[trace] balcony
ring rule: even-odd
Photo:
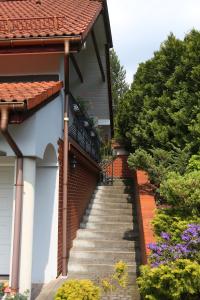
[[[69,125],[69,136],[76,141],[79,145],[94,161],[99,162],[100,160],[100,147],[101,143],[97,132],[93,125],[91,120],[87,114],[83,110],[80,105],[74,98],[70,93],[69,102],[69,114],[70,118]]]

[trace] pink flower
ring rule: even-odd
[[[12,288],[7,287],[4,289],[4,293],[9,294],[10,294],[12,290],[10,289]]]

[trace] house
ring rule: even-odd
[[[9,276],[10,285],[13,290],[23,292],[31,289],[32,285],[47,283],[60,275],[66,276],[68,254],[85,209],[98,181],[100,169],[98,164],[100,142],[98,130],[102,139],[112,136],[112,106],[109,67],[109,48],[113,47],[106,1],[90,0],[10,0],[0,1],[0,276]]]

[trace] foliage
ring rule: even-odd
[[[196,171],[200,171],[200,154],[196,154],[198,155],[194,155],[190,158],[186,171],[189,172]]]
[[[4,288],[5,288],[3,283],[0,283],[0,297],[4,295]]]
[[[110,59],[111,71],[112,91],[112,96],[113,100],[114,112],[116,109],[118,104],[123,96],[128,90],[128,85],[126,82],[126,72],[123,66],[121,66],[119,59],[114,49],[113,48],[110,52]]]
[[[188,224],[192,223],[195,224],[200,224],[200,218],[187,213],[183,210],[178,209],[174,210],[174,208],[164,208],[166,209],[161,209],[157,210],[156,214],[152,222],[155,234],[158,238],[160,236],[162,232],[167,232],[170,234],[172,242],[174,243],[178,243],[181,241],[180,236],[183,231],[187,228]]]
[[[89,280],[68,280],[59,288],[54,299],[57,300],[67,299],[70,300],[99,300],[100,298],[100,289]]]
[[[87,113],[90,108],[90,104],[89,102],[85,100],[80,97],[78,97],[76,98],[76,102],[77,102],[80,109],[83,114],[87,114]]]
[[[120,287],[125,289],[128,283],[128,278],[127,265],[123,261],[119,261],[119,262],[115,264],[114,269],[114,273],[110,276],[101,280],[101,286],[104,292],[104,293],[109,294],[111,300],[112,298],[112,294]]]
[[[0,283],[0,298],[1,300],[3,296],[3,299],[8,300],[27,300],[29,295],[29,291],[28,290],[23,294],[18,293],[16,294],[17,293],[12,293],[12,291],[9,287],[9,283],[7,282],[3,282],[5,283]]]
[[[28,291],[23,294],[20,294],[18,293],[14,295],[8,296],[4,299],[9,300],[28,300],[29,292]]]
[[[186,300],[184,299],[193,300],[198,300],[200,295],[200,266],[198,263],[185,259],[180,259],[165,265],[161,265],[158,267],[152,268],[148,265],[142,266],[140,270],[142,274],[138,277],[137,282],[139,286],[140,291],[144,299],[155,300],[159,300],[163,299],[168,300]]]
[[[170,152],[160,148],[155,148],[148,152],[146,150],[139,148],[134,153],[129,156],[128,163],[131,169],[142,169],[149,173],[149,177],[151,182],[159,186],[161,181],[165,178],[167,173],[173,170],[177,170],[179,172],[184,172],[186,168],[188,160],[188,157],[185,152],[180,151],[176,150]]]
[[[172,205],[172,206],[181,208],[188,212],[193,212],[193,214],[200,215],[200,171],[193,171],[194,172],[185,173],[182,177],[179,173],[173,172],[168,173],[167,178],[161,183],[159,191],[161,196],[164,197],[168,204]]]
[[[160,242],[154,243],[149,243],[149,249],[151,250],[151,254],[149,258],[152,267],[156,267],[162,264],[167,264],[172,261],[179,259],[185,258],[200,263],[200,224],[188,224],[186,230],[182,231],[179,237],[180,241],[179,243],[174,243],[174,240],[168,232],[161,232],[161,238]]]
[[[140,65],[135,76],[129,92],[123,98],[119,105],[116,120],[117,132],[126,142],[131,148],[134,153],[139,147],[151,155],[152,149],[162,149],[172,153],[181,151],[188,157],[198,154],[200,143],[200,68],[200,32],[193,30],[187,35],[183,41],[179,40],[172,33],[161,46],[159,51],[155,52],[153,58]]]

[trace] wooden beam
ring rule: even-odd
[[[95,50],[96,55],[98,62],[102,78],[103,82],[105,82],[105,80],[106,80],[104,71],[103,66],[101,59],[101,58],[98,47],[96,38],[94,30],[92,28],[91,33],[93,42]]]
[[[75,70],[76,70],[76,71],[81,82],[82,84],[83,82],[83,77],[80,69],[76,59],[74,55],[74,54],[71,53],[70,56],[71,60]]]

